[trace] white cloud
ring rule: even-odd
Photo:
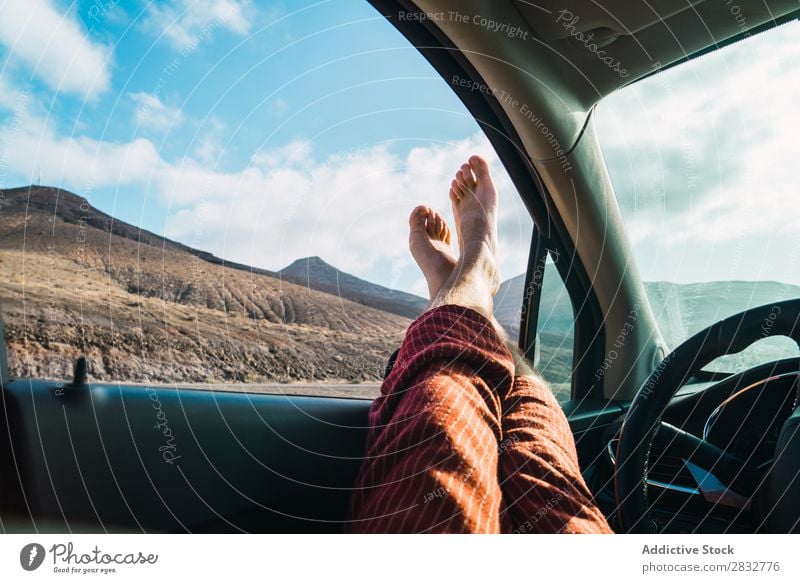
[[[184,115],[180,109],[168,106],[161,101],[158,96],[149,93],[141,92],[128,94],[136,105],[136,111],[135,113],[137,124],[143,128],[161,132],[168,130],[175,130],[184,120]]]
[[[516,275],[523,269],[530,237],[530,221],[511,185],[484,137],[478,135],[457,142],[417,148],[402,158],[383,146],[374,146],[319,161],[314,159],[308,142],[297,141],[281,148],[254,155],[251,169],[227,175],[187,164],[179,168],[165,168],[161,176],[163,189],[182,210],[169,221],[169,235],[182,240],[189,238],[202,226],[205,247],[220,255],[250,264],[277,269],[302,256],[319,255],[339,267],[357,275],[408,289],[418,283],[416,268],[407,261],[407,215],[418,204],[425,203],[437,207],[452,222],[448,193],[450,181],[461,163],[473,152],[482,152],[490,158],[504,202],[500,218],[501,245],[505,248],[503,268],[508,275]]]
[[[800,206],[796,191],[796,160],[800,158],[800,143],[797,139],[800,115],[796,100],[797,64],[800,60],[800,25],[790,24],[739,43],[626,88],[599,106],[596,125],[637,258],[646,278],[701,282],[711,279],[755,279],[759,270],[771,271],[770,279],[789,281],[797,279],[789,266],[797,263],[796,219]],[[731,251],[741,244],[744,251],[738,256]]]
[[[173,164],[162,159],[152,141],[140,138],[129,143],[115,143],[82,137],[62,137],[47,127],[41,118],[32,117],[21,123],[7,162],[9,170],[20,176],[34,177],[40,169],[46,183],[61,186],[82,194],[86,189],[115,188],[134,185],[149,200],[154,194],[172,212],[165,222],[167,235],[231,260],[276,270],[303,256],[319,255],[334,265],[361,277],[403,289],[419,289],[419,273],[407,253],[407,216],[415,205],[423,203],[437,207],[453,224],[448,195],[450,181],[461,163],[473,152],[484,153],[492,165],[503,200],[500,231],[504,273],[510,277],[523,271],[528,249],[531,221],[482,133],[460,141],[415,148],[406,156],[398,156],[383,145],[363,148],[317,160],[311,144],[300,140],[255,154],[249,167],[236,172],[222,172],[196,152]]]
[[[452,174],[471,153],[480,152],[489,158],[501,192],[500,231],[503,275],[514,276],[525,268],[531,223],[511,183],[483,135],[418,147],[401,156],[383,144],[349,149],[321,158],[311,142],[300,140],[252,154],[247,168],[225,172],[216,163],[224,153],[223,126],[212,123],[199,131],[186,156],[173,163],[164,159],[149,139],[120,143],[61,135],[28,111],[42,111],[33,104],[19,109],[13,133],[8,123],[0,131],[14,139],[5,152],[8,173],[33,177],[41,167],[46,182],[83,192],[87,184],[97,187],[137,186],[137,192],[172,209],[164,224],[168,235],[232,260],[276,270],[301,256],[316,255],[360,277],[419,292],[419,276],[407,253],[407,213],[420,202],[437,207],[452,221],[447,194]],[[694,80],[675,79],[664,88],[635,84],[601,109],[598,125],[607,158],[617,169],[614,178],[639,264],[647,279],[689,280],[766,278],[796,282],[798,201],[793,173],[800,149],[795,133],[800,124],[800,112],[794,102],[794,63],[800,62],[800,46],[779,38],[764,49],[770,60],[740,53],[727,70],[725,62]],[[0,98],[0,106],[13,107],[23,93]]]
[[[311,158],[311,144],[306,141],[297,139],[281,147],[263,150],[258,152],[251,157],[251,164],[263,168],[269,169],[285,165],[291,165],[296,167],[300,165]]]
[[[285,100],[281,98],[277,98],[272,102],[270,109],[273,115],[277,117],[283,117],[285,113],[289,110],[289,104]]]
[[[0,76],[0,108],[12,112],[18,112],[21,110],[26,110],[31,100],[31,92],[21,91],[8,82],[7,78]]]
[[[223,137],[226,130],[226,125],[219,119],[215,117],[211,117],[202,122],[202,126],[197,132],[192,151],[194,157],[200,162],[208,166],[218,164],[224,151],[224,145]]]
[[[152,2],[144,26],[153,33],[159,35],[163,34],[174,47],[184,50],[192,50],[205,40],[211,37],[217,29],[223,28],[242,37],[250,32],[252,4],[251,0],[181,0],[175,4],[161,5]]]
[[[398,156],[383,146],[363,148],[349,154],[317,162],[310,157],[296,159],[296,163],[266,171],[263,183],[249,191],[243,184],[234,200],[217,201],[226,220],[209,242],[216,241],[220,252],[234,254],[248,263],[271,262],[267,267],[278,268],[301,256],[318,255],[351,273],[389,285],[409,289],[418,283],[418,272],[412,261],[407,261],[408,214],[417,204],[428,204],[438,209],[454,225],[448,195],[450,181],[459,167],[473,152],[483,153],[491,163],[502,200],[500,216],[501,270],[508,276],[519,274],[524,268],[529,244],[531,222],[502,167],[482,133],[454,142],[415,148],[405,157]],[[273,251],[266,260],[265,248]]]
[[[0,42],[8,48],[12,58],[25,63],[35,75],[52,88],[64,92],[76,93],[89,100],[109,88],[111,79],[109,58],[110,48],[90,41],[84,29],[75,18],[54,6],[51,0],[6,1],[2,6],[2,16],[0,20]]]
[[[128,143],[119,143],[100,141],[85,137],[69,137],[56,135],[39,120],[24,117],[5,154],[8,168],[16,174],[27,178],[27,182],[33,182],[40,171],[47,184],[68,186],[78,192],[89,187],[140,182],[146,180],[158,165],[160,159],[153,143],[144,139],[137,139]]]

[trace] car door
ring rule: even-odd
[[[364,453],[370,403],[378,394],[386,360],[402,340],[402,331],[427,304],[420,278],[405,251],[405,215],[420,201],[447,207],[446,186],[462,157],[477,148],[489,158],[505,199],[500,231],[506,277],[497,301],[497,318],[554,385],[575,433],[581,459],[589,473],[603,448],[605,428],[623,412],[624,403],[606,401],[595,377],[602,360],[603,322],[592,285],[559,216],[522,149],[517,130],[500,110],[495,96],[476,90],[485,80],[424,18],[399,18],[400,7],[376,1],[380,15],[364,4],[353,14],[320,14],[301,21],[319,46],[298,56],[313,59],[300,75],[291,64],[292,45],[259,46],[248,73],[236,70],[235,53],[222,53],[194,80],[237,89],[209,96],[220,118],[196,113],[204,107],[161,91],[207,57],[193,49],[178,52],[182,59],[147,65],[128,80],[147,89],[118,96],[130,106],[108,112],[113,124],[137,120],[127,155],[162,147],[158,161],[144,173],[122,173],[87,183],[65,176],[54,186],[31,185],[3,191],[3,265],[12,267],[3,289],[4,353],[3,381],[2,518],[6,530],[221,532],[336,532],[342,529],[351,488]],[[230,169],[236,149],[253,149],[239,175]],[[166,157],[171,145],[184,143],[177,162]],[[225,134],[224,114],[232,117],[238,131]],[[267,128],[261,136],[248,131],[256,119]],[[296,126],[310,133],[305,140],[293,139]],[[257,85],[267,72],[275,78],[267,87]],[[206,51],[221,40],[207,38]],[[180,133],[194,123],[194,136]]]

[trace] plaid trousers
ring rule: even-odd
[[[513,357],[489,320],[471,309],[450,305],[427,311],[410,326],[396,359],[371,408],[366,453],[350,504],[346,531],[359,533],[612,533],[581,476],[573,437],[566,418],[552,393],[542,380],[531,376],[514,376]]]

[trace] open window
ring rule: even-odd
[[[507,291],[524,278],[533,221],[482,128],[424,56],[367,3],[304,6],[277,16],[254,5],[202,27],[176,13],[152,13],[143,25],[127,28],[122,7],[114,5],[107,14],[75,15],[91,46],[99,50],[105,37],[116,38],[113,69],[101,66],[102,79],[87,88],[67,83],[54,87],[34,68],[19,67],[3,75],[6,99],[0,100],[0,121],[7,130],[5,188],[0,205],[0,290],[12,378],[70,379],[75,359],[86,355],[92,381],[360,397],[374,397],[388,357],[400,343],[404,329],[427,306],[427,288],[407,249],[408,213],[418,204],[430,204],[452,220],[447,195],[451,177],[469,155],[478,151],[489,159],[501,197],[500,223],[501,269]],[[502,321],[517,337],[522,291],[503,295]],[[162,33],[164,22],[184,23],[183,35]]]

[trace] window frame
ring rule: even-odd
[[[482,92],[473,92],[464,86],[448,84],[484,132],[510,177],[533,221],[532,251],[542,246],[561,259],[556,264],[572,304],[575,325],[571,397],[574,401],[589,398],[603,399],[602,387],[593,382],[595,372],[602,362],[605,337],[604,319],[594,289],[563,222],[557,212],[551,196],[527,155],[517,132],[497,99]],[[481,84],[486,82],[461,52],[432,22],[422,17],[422,13],[413,3],[402,0],[368,0],[422,55],[444,80],[458,76]],[[523,293],[521,309],[526,321],[521,323],[519,345],[524,352],[535,350],[535,324],[538,319],[538,296]],[[535,252],[529,254],[525,284],[533,278],[536,265]],[[409,13],[416,13],[420,18],[408,18]]]

